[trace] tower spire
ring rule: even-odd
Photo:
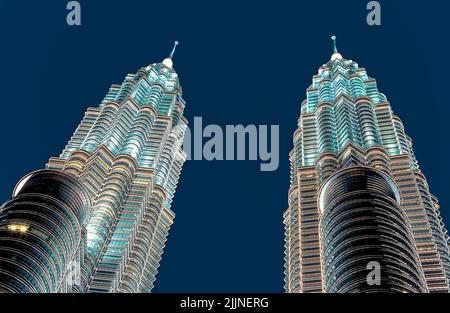
[[[173,48],[170,54],[170,58],[172,59],[175,52],[177,45],[178,47],[179,42],[177,41],[175,41],[174,44]]]
[[[162,63],[167,67],[170,68],[174,67],[173,66],[173,56],[175,52],[177,45],[178,47],[179,42],[175,40],[174,45],[170,54],[169,57],[165,58]]]
[[[335,35],[334,34],[331,38],[333,42],[333,53],[338,53],[336,39],[337,39]]]
[[[332,62],[333,61],[337,60],[341,60],[343,58],[341,54],[339,53],[337,49],[336,37],[334,34],[331,38],[333,42],[333,53],[331,57]]]

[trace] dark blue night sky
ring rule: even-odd
[[[134,73],[142,66],[161,61],[170,51],[174,40],[181,41],[174,62],[182,84],[187,105],[185,113],[190,122],[196,116],[203,116],[203,124],[280,124],[280,166],[277,172],[260,172],[257,161],[188,161],[184,166],[173,206],[177,216],[170,233],[155,287],[155,292],[283,292],[283,234],[282,213],[286,209],[289,180],[288,156],[302,101],[313,76],[331,54],[331,34],[337,35],[339,50],[346,58],[355,60],[377,80],[380,91],[386,94],[394,110],[402,119],[409,135],[413,138],[416,155],[434,193],[440,200],[446,225],[450,225],[450,195],[447,186],[450,175],[448,133],[450,110],[448,79],[450,71],[447,16],[450,4],[444,1],[382,1],[382,27],[369,27],[366,23],[366,1],[250,1],[82,1],[82,26],[69,28],[66,23],[66,1],[0,1],[0,76],[2,152],[0,162],[0,202],[8,199],[16,182],[28,172],[43,168],[49,157],[59,155],[89,106],[98,106],[112,83],[121,83],[127,73]]]

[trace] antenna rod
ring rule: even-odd
[[[173,48],[170,54],[170,58],[172,59],[175,52],[176,48],[179,43],[180,42],[176,41],[175,40]]]
[[[333,41],[333,53],[338,53],[336,41],[336,37],[334,34],[331,38]]]

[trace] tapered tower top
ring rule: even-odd
[[[175,40],[173,48],[169,56],[170,57],[165,58],[162,63],[167,67],[170,68],[174,67],[173,66],[173,56],[175,52],[176,48],[179,43],[180,42],[176,41]]]
[[[331,57],[331,61],[340,60],[343,58],[341,54],[339,53],[337,49],[336,37],[334,34],[331,38],[333,42],[333,53]]]

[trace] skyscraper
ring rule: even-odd
[[[26,176],[16,185],[12,200],[3,205],[0,211],[0,291],[15,292],[151,292],[168,232],[175,216],[171,206],[181,169],[187,156],[181,147],[187,123],[183,114],[185,103],[177,74],[173,68],[173,56],[178,41],[174,47],[169,56],[161,62],[142,68],[135,74],[129,74],[121,85],[113,85],[99,106],[88,108],[83,119],[60,156],[50,158],[45,170],[37,171]]]
[[[440,215],[438,200],[430,193],[427,181],[414,155],[411,138],[406,135],[402,121],[393,112],[385,95],[379,92],[376,81],[368,76],[364,68],[360,68],[356,62],[344,59],[336,47],[336,39],[333,35],[333,53],[330,60],[319,69],[306,93],[306,99],[302,103],[298,127],[293,137],[294,147],[290,154],[291,170],[291,180],[288,199],[289,206],[283,216],[285,227],[285,292],[449,292],[450,266],[449,239]],[[371,271],[371,264],[380,264],[380,283],[370,284],[366,279]]]

